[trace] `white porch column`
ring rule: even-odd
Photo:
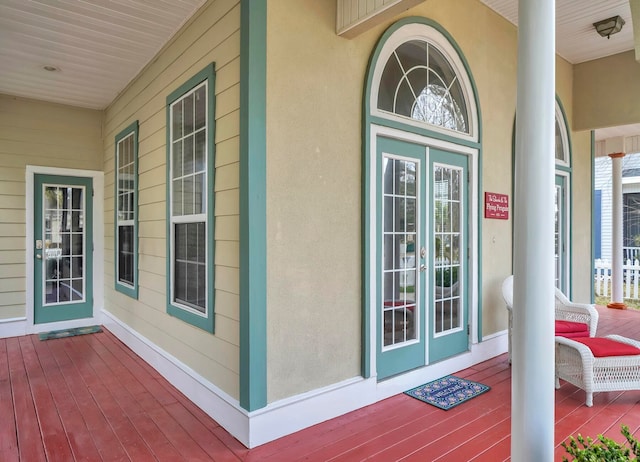
[[[623,267],[624,263],[623,250],[623,202],[622,179],[622,166],[624,155],[624,137],[618,137],[605,140],[605,148],[612,160],[612,264],[611,273],[612,279],[611,302],[607,305],[609,308],[622,309],[626,308],[623,297]]]
[[[518,31],[518,65],[515,170],[514,233],[514,295],[513,320],[511,459],[514,462],[552,461],[554,457],[554,353],[554,258],[555,90],[555,0],[519,0]]]

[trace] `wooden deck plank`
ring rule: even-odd
[[[449,433],[454,432],[466,423],[480,419],[487,414],[490,409],[505,404],[504,397],[510,387],[510,382],[503,381],[498,383],[491,383],[492,390],[459,406],[448,411],[436,409],[436,413],[427,415],[406,425],[391,428],[386,432],[365,445],[357,447],[330,460],[342,461],[359,460],[368,456],[373,460],[395,460],[399,454],[408,455],[424,446],[424,441],[436,441],[446,437]],[[424,403],[419,403],[429,409],[434,407]],[[405,398],[417,401],[409,397]]]
[[[37,462],[46,460],[44,447],[42,443],[39,424],[29,384],[19,343],[19,338],[15,337],[7,339],[7,354],[13,393],[14,413],[20,459]]]
[[[83,362],[91,367],[83,370],[83,379],[93,382],[93,378],[99,378],[100,383],[96,383],[90,387],[91,394],[128,455],[132,460],[149,461],[156,459],[136,427],[130,417],[138,411],[136,408],[128,408],[118,403],[118,397],[126,393],[126,388],[129,383],[128,377],[122,377],[122,383],[119,377],[114,376],[104,364],[98,354],[89,347],[84,336],[69,338],[74,347],[70,356],[75,363]]]
[[[9,461],[18,459],[18,445],[13,405],[13,394],[10,377],[7,350],[7,339],[0,339],[0,416],[4,416],[0,421],[0,459]]]
[[[251,450],[247,449],[164,379],[149,365],[105,329],[102,333],[40,342],[36,336],[0,340],[0,416],[11,415],[10,419],[0,418],[0,461],[56,459],[58,443],[68,460],[141,461],[149,460],[258,461],[262,462],[392,460],[471,460],[475,462],[498,462],[510,460],[510,422],[511,368],[504,354],[454,374],[489,385],[492,390],[449,411],[443,411],[402,394],[322,423]],[[592,409],[584,405],[585,393],[565,382],[555,393],[555,459],[560,460],[565,453],[560,444],[570,435],[580,433],[594,437],[599,433],[623,442],[619,426],[626,423],[634,433],[640,430],[640,391],[596,393]],[[614,332],[637,337],[640,314],[599,308],[601,314],[598,336]]]
[[[454,460],[457,461],[468,461],[479,457],[479,448],[485,447],[489,449],[494,445],[506,438],[506,435],[510,433],[511,420],[510,415],[503,420],[497,421],[494,426],[492,421],[482,429],[479,433],[474,436],[468,435],[466,440],[448,452],[444,453],[441,457],[432,460],[444,462]],[[417,460],[425,460],[423,453],[419,451],[406,459],[408,461]],[[496,460],[492,453],[490,460]],[[488,460],[489,455],[485,453],[486,460]]]
[[[91,393],[88,385],[83,378],[80,370],[67,354],[67,339],[46,340],[45,344],[51,352],[63,374],[66,385],[74,397],[86,425],[103,460],[108,461],[128,461],[129,458],[121,443]],[[80,365],[85,369],[84,365]]]
[[[41,438],[44,445],[45,454],[48,461],[56,461],[67,462],[73,458],[70,444],[48,385],[30,337],[20,337],[19,342],[35,408],[40,427]]]

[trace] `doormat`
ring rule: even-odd
[[[73,336],[102,332],[102,329],[98,325],[94,326],[91,326],[74,328],[52,331],[38,334],[41,341],[45,340],[61,338]]]
[[[481,394],[490,390],[489,386],[450,375],[428,383],[404,392],[405,394],[444,410],[448,410]]]

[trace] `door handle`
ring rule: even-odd
[[[420,271],[422,272],[426,271],[427,268],[425,264],[421,264],[419,268]]]
[[[42,255],[40,254],[36,254],[35,256],[36,258],[41,260],[42,259]]]

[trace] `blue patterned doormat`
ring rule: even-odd
[[[428,383],[404,392],[405,394],[444,410],[448,410],[481,394],[490,390],[489,386],[457,377],[452,375],[449,375]]]
[[[98,332],[102,332],[101,326],[86,326],[88,327],[83,327],[66,329],[47,332],[39,334],[39,340],[46,340],[74,336],[94,333]]]

